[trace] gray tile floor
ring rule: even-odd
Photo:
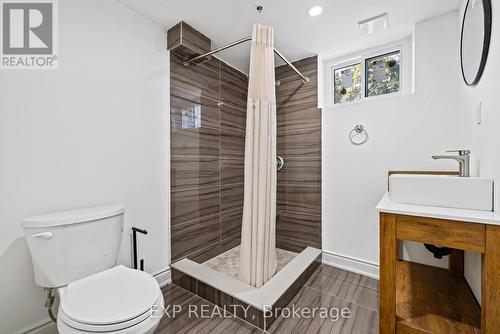
[[[378,294],[379,286],[377,280],[325,265],[321,265],[286,308],[292,310],[293,305],[298,309],[317,310],[314,316],[308,315],[297,317],[288,316],[284,313],[275,321],[267,332],[261,330],[238,318],[205,300],[173,284],[168,285],[164,289],[165,304],[168,314],[164,316],[157,330],[157,334],[183,333],[281,333],[285,334],[294,333],[304,333],[311,334],[318,333],[353,334],[378,333]],[[349,316],[335,318],[342,309],[349,309]],[[318,310],[322,308],[331,312],[327,317]],[[175,316],[172,311],[175,304],[176,310]]]

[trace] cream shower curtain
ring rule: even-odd
[[[276,205],[276,112],[274,54],[274,39],[273,28],[254,23],[253,29],[250,64],[247,106],[244,181],[244,197],[240,260],[240,280],[259,288],[275,274],[277,265],[275,245]]]

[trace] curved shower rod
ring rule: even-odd
[[[191,63],[204,58],[211,55],[232,47],[243,43],[252,40],[252,36],[249,36],[223,46],[219,48],[215,49],[203,54],[183,62],[183,64],[187,66]],[[310,82],[309,77],[304,76],[295,66],[282,55],[279,51],[274,48],[274,53],[286,63],[290,67],[301,77],[304,83]]]

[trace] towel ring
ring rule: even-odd
[[[350,142],[354,145],[361,145],[365,143],[368,139],[368,134],[363,125],[359,124],[358,124],[351,130],[349,134],[349,138]]]

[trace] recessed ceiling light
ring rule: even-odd
[[[315,17],[313,16],[317,16],[321,14],[323,9],[322,8],[321,6],[314,6],[310,8],[308,12],[310,16]]]

